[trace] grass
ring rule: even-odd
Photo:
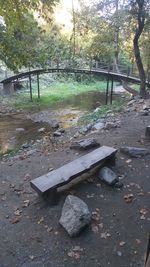
[[[12,156],[16,155],[16,154],[19,150],[19,146],[16,147],[11,149],[11,148],[4,152],[1,152],[0,150],[0,159],[5,155]]]
[[[50,84],[46,83],[41,83],[40,94],[40,101],[37,96],[37,90],[36,85],[37,84],[33,83],[33,89],[32,87],[33,93],[33,102],[30,101],[30,99],[29,92],[25,91],[20,91],[14,99],[14,103],[17,108],[30,108],[34,106],[39,106],[43,107],[44,106],[48,106],[48,105],[65,99],[73,95],[77,95],[84,92],[93,91],[105,91],[106,87],[106,82],[104,81],[89,82],[88,84],[84,83],[80,83],[71,81],[65,81],[61,82],[59,81],[55,81]]]

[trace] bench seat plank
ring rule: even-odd
[[[37,178],[32,180],[30,183],[32,188],[38,192],[38,193],[42,194],[48,191],[48,190],[58,188],[56,187],[62,186],[68,183],[77,177],[97,166],[110,158],[114,156],[117,151],[117,150],[111,147],[105,146],[103,146],[79,158],[74,160],[71,162],[66,164],[61,167],[46,174]]]

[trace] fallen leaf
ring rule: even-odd
[[[124,199],[126,203],[131,203],[133,201],[134,197],[134,195],[132,194],[128,194],[124,196]]]
[[[84,249],[79,246],[76,246],[71,250],[75,251],[82,252],[83,250]]]
[[[21,215],[22,211],[22,210],[17,209],[16,211],[15,209],[14,215],[19,216]]]
[[[145,220],[147,218],[143,215],[141,215],[140,219],[143,220]]]
[[[30,200],[24,200],[23,203],[23,207],[28,207],[30,204]]]
[[[122,247],[127,243],[123,241],[122,241],[118,244]]]
[[[7,197],[6,199],[6,196],[4,196],[0,199],[3,201],[6,201]]]
[[[32,261],[35,257],[33,255],[29,255],[29,257]]]
[[[77,260],[80,259],[80,253],[78,252],[71,251],[67,253],[68,256]]]
[[[147,209],[143,208],[141,209],[140,210],[140,214],[145,215],[148,213]]]
[[[38,224],[41,224],[44,220],[44,218],[42,216],[38,222]]]
[[[99,231],[99,227],[98,226],[93,224],[92,227],[92,233],[93,231],[96,235]]]
[[[26,181],[31,179],[31,177],[29,173],[27,173],[24,177],[25,182]]]
[[[133,160],[130,159],[126,160],[126,163],[131,163],[132,161]]]
[[[52,227],[48,227],[47,230],[47,232],[52,232],[53,228]]]
[[[101,210],[97,209],[93,212],[92,213],[92,219],[95,221],[99,221],[100,219],[100,211]]]
[[[135,240],[137,244],[140,244],[141,242],[141,240],[137,239]]]
[[[12,223],[10,224],[15,224],[19,222],[20,222],[20,217],[16,217],[18,218],[13,218],[10,222]]]
[[[117,255],[121,257],[122,256],[122,252],[121,251],[117,251]]]
[[[105,232],[103,233],[101,233],[101,237],[102,239],[106,239],[106,238],[111,236],[109,233]]]
[[[144,193],[142,192],[140,192],[136,195],[140,196],[144,196]]]

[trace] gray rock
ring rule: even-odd
[[[53,134],[53,136],[58,137],[59,137],[63,134],[59,131],[55,131]]]
[[[46,130],[44,127],[39,129],[38,130],[39,133],[44,133]]]
[[[112,128],[117,128],[117,123],[111,122],[107,122],[105,126],[105,129],[108,130]]]
[[[136,101],[137,100],[132,99],[134,100],[130,100],[127,104],[127,106],[133,105]]]
[[[75,196],[69,195],[67,197],[63,206],[61,217],[59,221],[60,225],[61,224],[71,237],[75,236],[86,226],[91,222],[91,214],[86,203],[84,202],[79,198]]]
[[[114,187],[118,188],[122,188],[123,187],[123,183],[119,181],[115,183]]]
[[[79,130],[79,133],[84,135],[89,131],[92,129],[93,124],[88,124],[87,126],[83,127]]]
[[[37,150],[36,149],[32,149],[32,150],[26,152],[26,155],[29,156],[37,152]]]
[[[108,184],[109,185],[115,185],[119,180],[117,176],[111,169],[107,167],[104,167],[99,171],[98,175],[99,179],[104,182]]]
[[[149,110],[149,108],[145,103],[143,106],[143,110]]]
[[[22,150],[23,149],[29,148],[31,146],[27,143],[23,143],[25,144],[22,144],[21,148],[22,146]]]
[[[144,99],[139,99],[139,101],[138,101],[140,104],[144,103]]]
[[[103,122],[99,122],[95,124],[94,124],[92,128],[94,130],[100,130],[104,128],[105,124]]]
[[[75,149],[84,150],[96,147],[98,147],[101,145],[93,138],[87,138],[89,139],[84,139],[77,141],[73,142],[70,147],[71,149]]]
[[[141,110],[140,113],[142,116],[148,116],[149,115],[149,111],[147,110]]]
[[[150,153],[149,152],[148,150],[144,148],[130,147],[121,147],[120,150],[121,152],[130,156],[131,157],[136,158],[144,156]]]
[[[59,123],[55,120],[53,121],[51,121],[50,126],[55,129],[59,128]]]
[[[16,132],[24,132],[26,130],[23,128],[16,128]]]
[[[60,128],[59,131],[61,133],[65,133],[65,129],[64,128]]]

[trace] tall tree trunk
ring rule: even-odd
[[[118,14],[119,4],[119,0],[115,0],[115,25],[114,40],[114,71],[118,72],[119,73],[118,63],[119,51],[119,27]]]
[[[143,31],[145,23],[144,5],[144,0],[136,0],[136,3],[138,7],[138,11],[137,26],[135,33],[133,42],[134,48],[134,53],[137,66],[139,72],[139,76],[141,81],[140,86],[140,95],[144,98],[146,98],[146,77],[142,61],[140,53],[139,43],[139,39]]]
[[[74,4],[74,0],[72,0],[72,8],[73,22],[73,61],[75,58],[75,54],[76,50],[75,52],[76,48],[76,22],[75,13]]]

